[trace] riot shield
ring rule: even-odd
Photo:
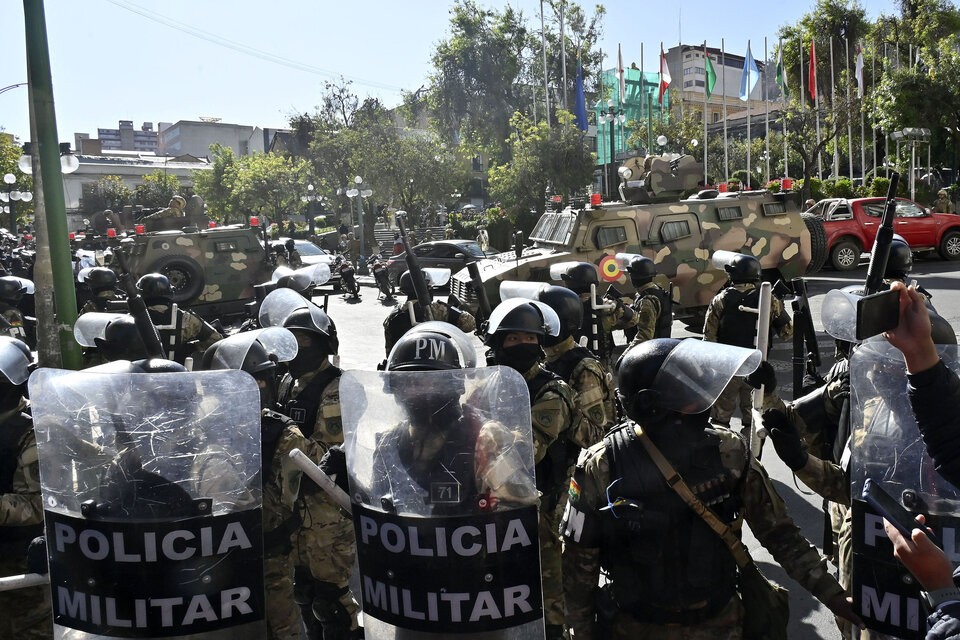
[[[290,288],[298,292],[307,292],[314,287],[325,284],[331,277],[330,265],[325,263],[306,265],[295,270],[286,266],[277,267],[272,274],[271,281],[279,283],[286,288]]]
[[[532,434],[528,390],[522,376],[507,367],[477,369],[404,372],[345,372],[341,380],[341,403],[357,549],[366,638],[542,638],[544,634]]]
[[[864,342],[854,351],[850,361],[851,405],[850,467],[852,508],[852,577],[854,608],[870,629],[910,640],[924,638],[926,631],[926,615],[919,597],[920,585],[893,556],[893,548],[884,531],[882,518],[860,497],[867,477],[880,485],[910,513],[924,513],[927,523],[940,539],[948,556],[955,561],[960,536],[960,491],[938,475],[922,440],[907,394],[906,373],[902,353],[883,339],[875,338]],[[958,369],[956,346],[938,346],[943,360],[954,370]]]
[[[146,374],[100,373],[39,369],[29,381],[39,456],[55,634],[58,639],[189,637],[212,640],[265,638],[260,470],[260,433],[258,391],[252,377],[240,371]]]
[[[95,340],[97,338],[103,339],[106,327],[110,322],[128,314],[111,312],[90,312],[79,315],[74,325],[74,336],[78,344],[84,347],[91,348],[97,347]]]

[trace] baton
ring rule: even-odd
[[[298,448],[294,448],[289,454],[289,456],[297,467],[308,476],[333,499],[335,503],[348,513],[352,513],[352,507],[350,499],[347,493],[342,490],[333,480],[315,464],[311,458],[305,454]]]
[[[0,592],[49,584],[49,579],[46,574],[29,573],[9,576],[0,577]]]

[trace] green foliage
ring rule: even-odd
[[[802,194],[806,194],[803,200],[810,199],[818,201],[827,197],[826,192],[824,188],[823,181],[814,177],[809,178],[800,179],[795,182],[795,191],[799,190]]]
[[[238,221],[242,221],[246,213],[235,197],[234,192],[237,176],[237,160],[232,149],[215,143],[210,149],[213,160],[213,169],[193,172],[192,176],[195,190],[205,201],[210,217],[222,224],[230,224]]]
[[[827,197],[844,198],[851,198],[855,196],[853,185],[849,178],[839,178],[835,180],[828,180],[823,183],[823,187]]]
[[[151,174],[144,176],[141,183],[136,186],[134,196],[134,202],[146,208],[157,208],[166,206],[174,195],[180,194],[181,186],[179,179],[176,175],[168,174],[160,169]]]
[[[5,135],[0,135],[0,177],[9,173],[14,175],[16,179],[13,187],[22,192],[29,192],[34,193],[34,198],[29,202],[18,201],[14,206],[14,211],[19,220],[23,220],[33,215],[36,196],[31,175],[23,174],[18,167],[18,161],[23,152],[19,142]],[[8,185],[0,182],[0,190],[6,192]],[[0,225],[7,225],[6,219],[0,221]]]
[[[83,188],[83,196],[81,200],[81,211],[85,214],[90,214],[109,209],[116,211],[121,210],[123,206],[133,203],[134,191],[125,185],[121,177],[114,175],[106,175],[101,177],[94,183],[84,183]]]

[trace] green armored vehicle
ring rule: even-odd
[[[127,259],[129,270],[138,278],[146,273],[157,272],[167,276],[174,290],[173,301],[208,319],[244,313],[244,304],[255,297],[254,285],[269,280],[275,266],[269,260],[258,228],[239,225],[209,228],[186,227],[182,229],[150,232],[133,236]]]
[[[703,311],[726,281],[726,273],[711,264],[711,255],[719,249],[752,255],[760,260],[767,281],[788,280],[818,271],[826,259],[826,237],[821,221],[815,216],[801,213],[790,195],[760,191],[722,193],[707,189],[690,198],[680,200],[680,195],[696,188],[703,175],[702,167],[689,156],[632,158],[619,168],[621,201],[544,213],[527,239],[533,246],[525,247],[519,257],[513,252],[504,252],[479,262],[478,271],[492,306],[499,302],[499,281],[517,280],[550,282],[550,265],[561,262],[590,262],[596,265],[600,282],[613,286],[623,295],[634,295],[630,279],[614,256],[619,253],[639,253],[654,260],[661,285],[673,284],[674,314],[694,326],[702,322]],[[467,269],[462,269],[451,279],[451,293],[471,308],[478,302]]]

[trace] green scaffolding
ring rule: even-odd
[[[619,84],[616,69],[603,71],[601,75],[603,97],[593,106],[597,131],[597,150],[598,164],[610,163],[610,125],[614,126],[613,158],[615,159],[626,150],[626,142],[635,130],[629,125],[646,121],[659,122],[661,116],[665,119],[669,113],[669,92],[665,93],[662,105],[658,103],[659,81],[659,72],[642,72],[638,69],[628,68],[624,72],[625,101],[619,100]],[[604,116],[609,112],[608,100],[612,100],[615,114],[620,114],[621,108],[626,118],[622,125],[618,122],[608,123]]]

